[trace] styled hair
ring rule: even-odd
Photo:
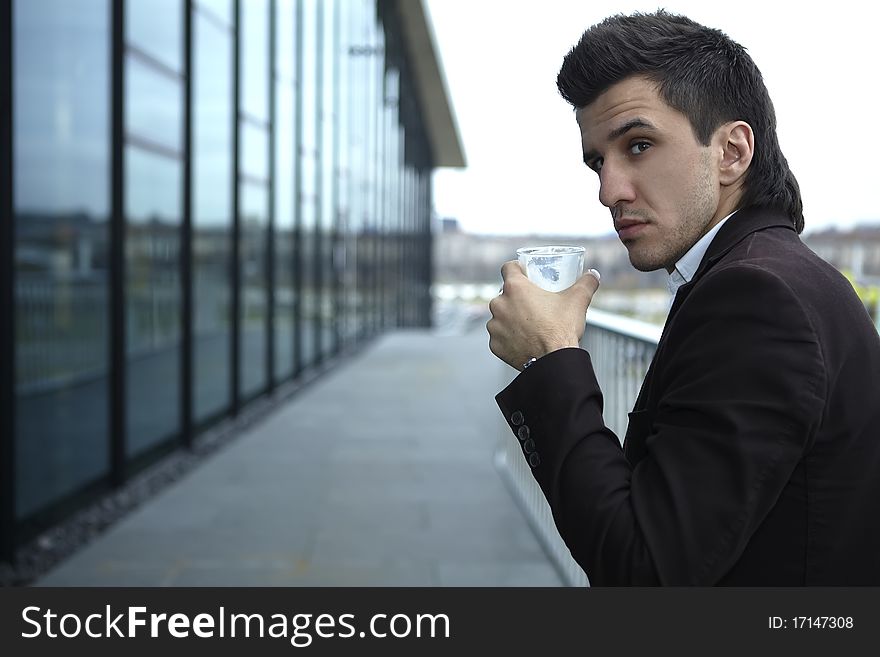
[[[577,109],[588,106],[613,85],[632,76],[643,76],[655,83],[661,98],[671,107],[687,117],[699,142],[708,145],[715,130],[726,122],[741,120],[749,124],[754,132],[754,154],[744,182],[744,191],[738,209],[750,206],[774,208],[788,214],[798,234],[804,229],[804,218],[799,186],[778,144],[775,112],[760,71],[744,48],[719,30],[705,27],[686,17],[660,10],[654,13],[612,16],[588,29],[565,57],[556,84],[562,96]]]

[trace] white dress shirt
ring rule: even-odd
[[[690,282],[700,265],[710,244],[719,230],[732,215],[731,213],[716,225],[691,247],[688,251],[676,264],[667,281],[669,291],[673,300],[679,288],[686,283]]]

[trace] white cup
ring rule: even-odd
[[[570,246],[542,246],[522,248],[516,250],[519,263],[523,271],[529,279],[543,289],[552,292],[559,292],[571,286],[583,274],[585,251],[584,247]]]

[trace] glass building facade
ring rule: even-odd
[[[237,414],[250,402],[333,361],[386,329],[429,325],[431,170],[437,166],[465,165],[423,8],[417,0],[6,0],[0,4],[0,309],[0,508],[0,541],[4,560],[43,529],[125,482],[140,469],[174,449],[186,448],[200,431]]]

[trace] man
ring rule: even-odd
[[[602,396],[587,352],[579,348],[586,311],[599,284],[598,275],[586,275],[566,291],[553,295],[530,283],[513,260],[504,264],[502,294],[490,303],[490,350],[521,373],[496,399],[550,505],[558,530],[593,585],[880,585],[880,337],[847,281],[800,242],[803,219],[799,188],[777,143],[773,108],[759,71],[743,48],[722,33],[661,11],[653,14],[613,17],[589,29],[565,59],[557,81],[562,95],[574,106],[586,165],[600,177],[599,201],[610,209],[614,225],[634,267],[644,272],[664,268],[677,292],[660,341],[631,416],[623,447],[602,421]]]

